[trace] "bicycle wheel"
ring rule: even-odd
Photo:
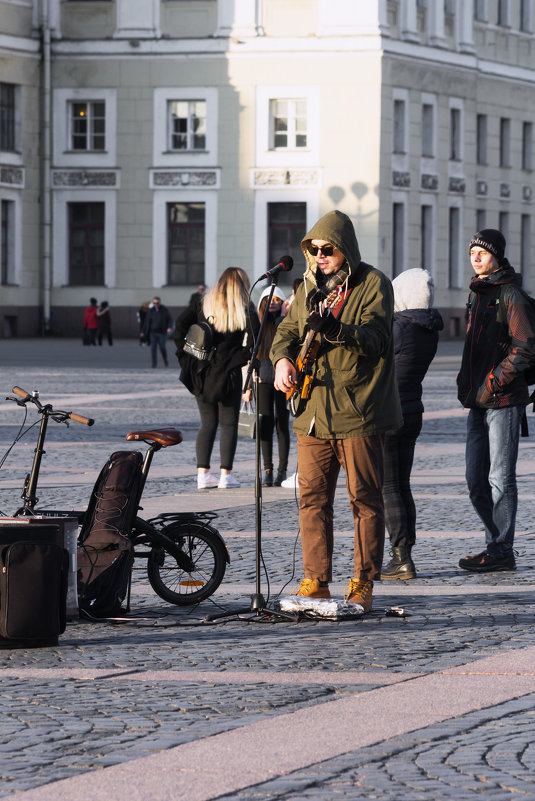
[[[177,543],[190,563],[191,570],[186,570],[178,564],[176,559],[160,546],[153,547],[150,552],[147,567],[149,581],[154,591],[163,599],[175,605],[192,605],[205,599],[214,593],[223,579],[226,567],[227,556],[224,544],[210,526],[193,523],[185,523],[167,527],[161,531]]]

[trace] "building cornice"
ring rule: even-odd
[[[11,55],[16,54],[22,56],[34,56],[39,54],[41,45],[40,40],[36,38],[13,36],[0,33],[0,55]]]

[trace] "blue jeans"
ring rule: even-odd
[[[157,363],[157,351],[159,347],[165,366],[168,364],[166,347],[167,333],[156,333],[151,331],[150,334],[151,358],[153,367],[155,367]]]
[[[503,556],[512,554],[518,498],[516,476],[516,467],[521,421],[524,409],[521,405],[496,409],[470,409],[467,422],[466,459],[466,478],[471,501],[485,528],[486,548],[487,552],[496,556]]]

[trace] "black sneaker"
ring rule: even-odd
[[[459,562],[459,567],[465,570],[475,572],[512,571],[516,570],[516,564],[515,557],[513,553],[501,556],[490,554],[486,551],[475,555],[462,557]]]

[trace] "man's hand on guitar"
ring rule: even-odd
[[[306,320],[306,323],[311,330],[324,335],[330,340],[336,339],[339,335],[341,330],[341,324],[329,311],[325,314],[321,315],[317,312],[312,312]]]
[[[275,371],[274,388],[285,393],[292,389],[296,384],[296,380],[297,376],[296,369],[292,362],[289,359],[283,358],[276,362]]]

